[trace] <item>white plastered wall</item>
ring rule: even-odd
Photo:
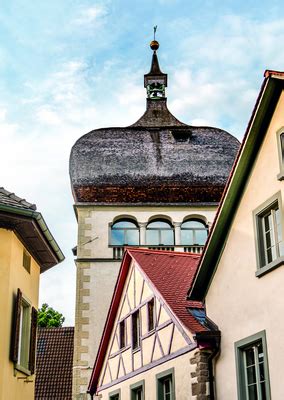
[[[280,206],[282,213],[282,232],[283,230],[283,182],[276,179],[279,172],[279,162],[276,132],[284,125],[284,97],[283,92],[262,145],[237,212],[215,275],[206,298],[207,315],[218,325],[222,333],[221,352],[216,364],[217,398],[221,400],[236,399],[237,395],[236,373],[234,347],[235,342],[248,337],[263,330],[266,330],[269,369],[271,389],[271,399],[276,400],[283,400],[284,344],[282,338],[284,334],[284,325],[283,321],[284,299],[283,293],[284,281],[284,266],[280,267],[259,278],[254,275],[257,269],[253,211],[276,193],[281,192],[282,202]]]

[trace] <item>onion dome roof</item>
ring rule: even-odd
[[[165,92],[167,84],[167,74],[162,73],[159,66],[156,50],[154,50],[150,72],[144,76],[144,85],[147,90],[147,104],[146,111],[138,121],[127,127],[119,127],[99,129],[94,130],[81,137],[73,146],[70,158],[70,177],[75,202],[85,202],[109,204],[147,204],[191,203],[204,204],[215,203],[219,201],[239,147],[239,141],[227,132],[217,128],[191,126],[181,122],[171,114],[167,107]]]

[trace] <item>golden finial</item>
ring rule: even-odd
[[[159,42],[155,40],[157,39],[155,37],[156,37],[157,25],[153,27],[154,31],[154,39],[151,41],[150,45],[150,48],[154,51],[158,50],[159,46]]]

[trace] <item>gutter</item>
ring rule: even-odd
[[[9,213],[26,217],[33,219],[36,221],[44,237],[58,260],[58,262],[62,262],[65,258],[65,257],[54,238],[49,229],[41,213],[33,210],[28,209],[18,208],[2,204],[0,204],[0,211],[8,212]]]

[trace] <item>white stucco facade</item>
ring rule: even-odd
[[[284,190],[283,181],[279,179],[279,174],[283,160],[279,158],[279,132],[282,132],[284,125],[284,96],[283,90],[271,120],[263,143],[257,156],[230,230],[212,282],[206,297],[207,314],[218,326],[222,333],[221,352],[215,365],[217,398],[221,400],[237,399],[237,377],[235,351],[234,347],[235,343],[263,331],[266,335],[271,399],[276,400],[283,400],[284,345],[282,339],[284,332],[282,317],[284,306],[283,288],[284,278],[284,267],[280,257],[280,265],[274,269],[261,276],[255,276],[258,270],[257,253],[256,246],[260,246],[255,227],[255,215],[254,211],[260,208],[272,198],[278,197],[281,217],[281,233],[283,242],[283,217],[284,213],[283,204]]]

